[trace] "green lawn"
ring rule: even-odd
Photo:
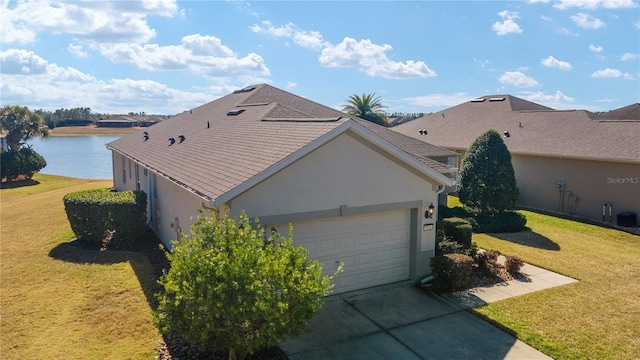
[[[637,359],[640,355],[640,236],[527,211],[521,211],[527,218],[530,231],[508,234],[474,234],[473,239],[481,248],[500,250],[503,254],[520,256],[526,262],[578,279],[576,283],[505,300],[474,310],[513,331],[520,340],[556,359]],[[456,205],[457,198],[450,198],[450,206]]]
[[[155,275],[148,258],[140,253],[108,251],[102,253],[64,244],[73,238],[64,210],[62,198],[67,193],[84,189],[113,186],[111,181],[91,181],[36,174],[37,185],[0,190],[0,271],[1,275],[0,310],[0,345],[1,359],[153,359],[160,337],[157,330],[152,324],[148,290],[154,287]]]

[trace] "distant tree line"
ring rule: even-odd
[[[90,107],[78,107],[74,108],[63,108],[52,111],[40,109],[34,111],[34,113],[42,117],[45,125],[50,129],[57,127],[72,126],[84,126],[92,124],[97,124],[98,121],[108,119],[113,115],[105,113],[92,112]],[[135,112],[130,112],[126,115],[132,116],[151,117],[163,119],[172,117],[172,115],[148,115],[144,112],[137,113]]]

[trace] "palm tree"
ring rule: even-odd
[[[0,109],[0,129],[6,132],[6,141],[9,148],[13,150],[19,149],[22,141],[33,137],[37,137],[41,136],[46,137],[48,134],[48,130],[43,121],[41,116],[32,112],[26,107],[10,105],[6,105]]]
[[[343,105],[342,111],[374,123],[385,126],[388,126],[387,117],[382,109],[387,108],[382,103],[380,97],[375,97],[375,93],[371,94],[364,94],[363,92],[362,96],[355,94],[352,95],[346,100],[347,104]]]

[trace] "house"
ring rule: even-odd
[[[490,129],[498,130],[510,151],[520,194],[518,205],[616,222],[616,214],[628,212],[640,214],[640,128],[639,103],[603,114],[598,114],[583,110],[556,110],[509,95],[491,95],[481,97],[393,128],[397,132],[459,153],[463,155],[477,136]]]
[[[336,280],[335,293],[410,279],[416,281],[430,273],[429,260],[434,255],[436,214],[430,214],[438,205],[438,196],[446,186],[453,186],[458,154],[420,141],[265,84],[247,87],[108,144],[113,156],[114,184],[117,190],[140,189],[148,193],[149,225],[165,245],[180,237],[180,232],[189,233],[189,228],[203,209],[236,216],[244,210],[250,218],[258,217],[266,229],[276,228],[285,233],[292,222],[294,243],[309,248],[311,257],[322,261],[327,275],[333,273],[341,261],[345,270]]]

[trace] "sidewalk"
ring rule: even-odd
[[[577,282],[577,280],[550,271],[530,264],[525,264],[520,271],[523,276],[516,279],[505,282],[473,288],[464,291],[443,295],[444,298],[453,302],[462,307],[467,309],[485,305],[490,303],[533,292]]]

